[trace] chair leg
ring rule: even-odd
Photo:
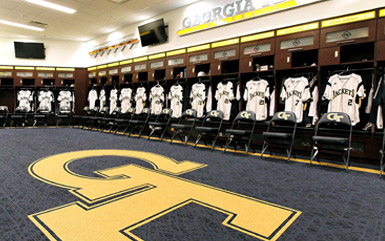
[[[269,147],[268,143],[265,139],[262,149],[261,154],[261,159],[262,159],[265,152]]]
[[[175,128],[171,138],[170,144],[172,144],[175,137],[177,133],[177,129],[176,131]]]
[[[32,128],[34,128],[37,123],[37,120],[34,120],[34,122]]]
[[[149,140],[155,131],[155,129],[152,129],[147,139],[148,140]]]
[[[194,147],[195,148],[196,148],[198,143],[202,136],[199,132],[199,136],[198,134]]]
[[[225,147],[223,151],[224,154],[226,151],[226,150],[231,143],[233,139],[231,136],[229,136],[226,142]]]
[[[311,164],[312,166],[312,162],[314,159],[318,154],[318,148],[314,147],[313,148],[311,152],[310,166]]]

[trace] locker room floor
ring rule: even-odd
[[[60,153],[84,150],[97,150],[110,149],[143,151],[159,154],[180,161],[187,160],[198,163],[207,164],[207,166],[179,175],[180,178],[217,188],[285,207],[298,212],[299,217],[286,224],[286,228],[279,227],[282,233],[276,232],[274,236],[265,240],[294,240],[385,240],[385,191],[385,178],[380,178],[374,174],[351,171],[347,173],[342,169],[314,166],[310,167],[306,164],[273,159],[262,159],[258,157],[212,151],[203,148],[195,149],[190,146],[185,147],[178,144],[171,145],[166,142],[154,141],[72,128],[40,128],[36,129],[1,129],[3,143],[0,147],[0,241],[18,240],[59,240],[49,226],[45,228],[52,231],[46,236],[27,216],[81,200],[66,188],[51,185],[35,178],[29,172],[29,166],[37,160]],[[153,219],[149,222],[134,228],[131,233],[144,240],[260,240],[255,237],[221,224],[228,217],[225,213],[197,203],[191,203]],[[134,158],[98,156],[76,160],[68,165],[69,170],[75,174],[102,178],[93,171],[108,169],[124,165],[133,164],[152,169],[150,164]],[[132,211],[126,209],[127,214],[146,207],[132,207]],[[112,240],[107,234],[99,240]],[[103,217],[98,217],[94,222],[103,222]],[[122,240],[131,240],[122,234]],[[67,223],[59,223],[62,227],[66,228]],[[79,217],[70,217],[75,222]],[[270,222],[266,216],[266,223]]]

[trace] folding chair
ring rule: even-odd
[[[286,150],[288,159],[287,161],[289,162],[292,153],[294,142],[297,125],[297,120],[296,115],[292,112],[286,111],[278,112],[274,115],[269,124],[266,132],[263,132],[262,134],[264,138],[264,143],[262,148],[261,159],[268,148],[271,156],[272,154],[270,147],[271,141],[273,139],[274,144],[279,146],[283,146]]]
[[[28,117],[28,111],[27,107],[21,106],[20,106],[15,109],[15,113],[10,115],[11,123],[10,122],[10,127],[12,127],[14,123],[15,125],[19,123],[20,124],[24,127]]]
[[[77,124],[79,128],[81,126],[83,127],[85,120],[84,116],[85,117],[86,117],[89,110],[89,107],[87,106],[83,108],[79,115],[73,115],[72,118],[75,119],[74,124],[74,125]]]
[[[135,118],[136,120],[136,116],[135,113],[136,109],[134,108],[129,108],[126,113],[121,113],[118,118],[116,118],[114,122],[116,127],[114,133],[115,134],[120,130],[123,128],[124,128],[123,134],[125,134],[129,128],[130,126],[130,125],[129,121],[134,119]]]
[[[103,107],[102,110],[99,111],[96,115],[94,121],[96,128],[96,129],[98,132],[103,124],[104,117],[105,118],[109,116],[109,107]]]
[[[184,145],[186,145],[194,129],[196,123],[197,117],[197,111],[194,109],[187,109],[178,120],[178,123],[175,123],[171,124],[171,128],[173,128],[174,129],[170,144],[172,144],[175,137],[177,135],[179,136],[182,142],[184,142]],[[184,133],[187,132],[187,136],[182,134]]]
[[[315,134],[312,138],[313,142],[313,146],[311,154],[310,164],[312,164],[313,159],[316,157],[319,162],[318,154],[320,149],[325,150],[342,152],[341,153],[346,168],[346,172],[348,172],[349,161],[351,148],[352,128],[350,117],[346,113],[340,112],[330,112],[323,115],[318,122],[316,127]],[[333,136],[330,136],[330,133],[333,133]],[[328,136],[325,132],[327,132]]]
[[[0,106],[0,121],[4,122],[3,123],[3,127],[5,127],[7,123],[9,112],[8,107],[6,106]]]
[[[241,112],[237,114],[236,118],[233,120],[232,124],[231,129],[225,129],[224,134],[226,135],[227,139],[225,147],[223,152],[225,152],[229,145],[233,142],[234,143],[234,147],[236,150],[237,144],[237,143],[242,142],[242,139],[244,139],[246,155],[247,155],[249,150],[254,133],[256,122],[256,114],[252,111],[241,111]]]
[[[158,137],[159,137],[162,142],[162,140],[165,134],[166,134],[172,118],[172,109],[167,108],[163,109],[161,113],[156,117],[155,121],[152,121],[148,122],[148,125],[151,130],[151,131],[147,139],[149,140],[154,133],[159,133]]]
[[[108,128],[108,132],[112,132],[111,131],[115,126],[115,121],[120,115],[121,109],[120,107],[116,107],[112,112],[105,117],[101,119],[101,131],[103,130],[107,130]]]
[[[90,128],[90,127],[93,123],[93,117],[95,117],[95,116],[98,112],[99,111],[99,107],[95,107],[92,109],[88,109],[86,114],[83,118],[84,122],[83,120],[84,126],[83,124],[82,129],[86,128],[84,127]]]
[[[135,130],[138,131],[138,138],[141,137],[142,134],[146,126],[150,119],[151,113],[150,108],[144,108],[141,113],[138,114],[128,122],[129,126],[129,128],[131,128],[128,136],[131,136],[134,132]]]
[[[67,125],[70,126],[71,120],[71,115],[72,113],[70,107],[66,106],[62,106],[64,107],[59,108],[57,115],[57,119],[56,126],[57,128],[59,124],[63,122],[67,122]]]
[[[99,118],[100,116],[100,111],[103,111],[98,108],[100,107],[95,107],[92,112],[90,116],[87,118],[88,122],[87,128],[90,130],[92,130],[95,124]]]
[[[34,118],[33,129],[37,124],[42,123],[46,126],[48,125],[48,121],[50,112],[48,107],[44,106],[37,108],[35,115],[34,114]]]
[[[197,126],[195,129],[198,133],[194,148],[195,146],[195,149],[201,138],[204,142],[206,146],[207,145],[206,138],[206,136],[210,134],[214,134],[215,135],[212,143],[212,147],[211,150],[214,150],[215,145],[219,136],[223,121],[224,113],[220,110],[211,110],[205,117],[201,126]]]

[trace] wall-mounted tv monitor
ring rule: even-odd
[[[162,43],[167,41],[167,36],[163,19],[159,19],[159,20],[146,24],[142,25],[138,27],[141,43],[143,47],[146,46],[158,44]]]
[[[32,43],[18,42],[14,42],[15,53],[15,57],[18,58],[40,59],[45,59],[45,50],[44,43]]]

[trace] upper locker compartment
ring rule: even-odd
[[[178,50],[170,51],[166,53],[166,79],[169,80],[176,78],[177,74],[181,78],[185,78],[186,60],[186,49],[180,49]]]
[[[133,67],[133,82],[147,82],[148,80],[148,61],[147,63],[148,57],[146,56],[144,57],[135,58],[133,61],[134,62]]]
[[[239,72],[239,38],[234,38],[236,39],[231,39],[214,43],[211,44],[211,57],[212,61],[210,71],[211,69],[211,75],[216,76],[214,75],[233,74]]]
[[[16,66],[15,69],[16,75],[14,83],[15,87],[16,86],[35,87],[35,80],[36,76],[35,67],[23,66]]]
[[[381,9],[380,11],[379,9],[379,18],[377,24],[377,40],[375,48],[375,59],[379,61],[384,61],[385,59],[385,9]]]
[[[243,73],[247,73],[257,71],[272,71],[274,68],[275,41],[274,37],[275,35],[274,30],[269,32],[263,33],[247,36],[241,38],[240,51],[240,63],[239,72]]]
[[[96,69],[98,70],[97,75],[97,85],[100,86],[106,86],[108,84],[107,71],[107,65],[99,65],[101,66],[97,66]]]
[[[205,44],[203,45],[202,45],[191,47],[187,49],[187,76],[188,78],[192,78],[197,77],[197,74],[202,71],[207,75],[212,71],[210,71],[211,55],[210,44]]]
[[[311,23],[282,29],[276,31],[277,36],[276,41],[275,69],[283,69],[300,68],[313,67],[318,65],[319,34],[319,22],[315,22]]]
[[[376,38],[376,12],[373,11],[366,12],[322,21],[321,26],[321,42],[320,57],[319,59],[320,65],[334,65],[344,63],[355,63],[373,61],[374,59],[374,42]]]
[[[0,66],[0,86],[2,86],[13,87],[14,83],[14,73],[13,66]]]
[[[121,85],[126,84],[124,85],[128,85],[132,84],[133,80],[133,77],[132,60],[127,60],[119,62],[120,68],[120,79],[119,84]]]
[[[159,54],[150,55],[149,57],[148,66],[149,64],[148,79],[150,81],[157,81],[164,80],[165,78],[165,53],[157,53]]]
[[[56,68],[56,74],[57,76],[55,86],[58,87],[74,87],[75,85],[75,68]]]
[[[107,84],[110,85],[115,85],[113,86],[119,85],[120,79],[119,64],[119,62],[114,62],[116,63],[111,63],[107,65]]]
[[[46,86],[47,87],[54,87],[55,85],[55,81],[56,77],[55,68],[51,67],[36,67],[36,80],[35,85],[38,87]]]
[[[96,67],[89,67],[91,68],[87,68],[88,73],[87,78],[88,76],[88,86],[96,86],[97,84],[97,78]]]

